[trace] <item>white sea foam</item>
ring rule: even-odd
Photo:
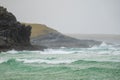
[[[118,47],[114,47],[114,45],[108,45],[105,43],[103,43],[99,46],[94,46],[91,48],[67,48],[51,49],[46,49],[43,51],[38,51],[40,50],[34,51],[19,51],[13,50],[5,52],[1,52],[4,54],[0,54],[1,57],[0,62],[1,63],[6,62],[8,60],[13,58],[17,60],[17,61],[21,61],[25,63],[40,63],[55,64],[65,63],[69,63],[73,62],[77,60],[88,60],[93,61],[91,60],[96,61],[107,61],[120,62],[120,48]],[[47,59],[48,58],[50,59]],[[52,59],[53,58],[55,59]]]
[[[9,60],[1,58],[0,59],[0,63],[7,62]]]
[[[13,49],[13,50],[8,51],[5,53],[15,54],[19,52],[20,51],[17,51]]]
[[[99,46],[96,45],[90,48],[66,48],[52,49],[46,49],[43,51],[38,51],[40,50],[34,51],[21,51],[11,50],[6,52],[2,52],[6,54],[7,53],[12,54],[23,53],[23,54],[27,53],[31,53],[44,54],[75,54],[78,53],[76,54],[85,53],[83,54],[88,53],[92,53],[96,54],[94,53],[98,54],[97,53],[102,54],[106,53],[104,54],[109,53],[107,54],[115,53],[116,50],[118,54],[120,50],[120,48],[113,47],[115,46],[113,45],[108,45],[104,42]]]
[[[18,61],[22,61],[24,63],[41,63],[54,64],[62,64],[63,63],[68,64],[74,62],[76,60],[50,60],[38,59],[15,59]]]
[[[74,52],[72,51],[66,51],[62,49],[46,49],[43,51],[38,52],[41,54],[70,54]]]

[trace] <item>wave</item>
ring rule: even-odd
[[[51,60],[39,59],[15,59],[18,61],[25,63],[40,63],[53,64],[69,64],[77,60]]]
[[[95,46],[91,48],[67,48],[63,47],[58,49],[46,49],[43,51],[29,51],[23,50],[25,51],[19,51],[13,50],[5,52],[1,52],[0,57],[0,63],[3,63],[8,61],[9,59],[14,58],[16,61],[26,63],[38,63],[42,64],[40,63],[53,64],[69,64],[79,60],[91,61],[104,62],[120,62],[120,48],[117,47],[117,48],[113,45],[109,45],[105,43],[103,43],[99,46]]]
[[[87,59],[79,60],[75,59],[77,60],[73,59],[75,60],[71,59],[73,60],[69,59],[65,59],[63,60],[64,59],[60,60],[55,59],[51,60],[47,59],[49,60],[45,59],[24,59],[26,58],[22,59],[24,58],[21,58],[17,59],[10,59],[6,60],[8,59],[4,60],[0,60],[0,64],[6,63],[4,64],[11,64],[9,65],[14,64],[22,63],[35,64],[82,64],[95,63],[106,63],[111,62],[109,63],[114,62],[118,63],[116,62],[120,63],[120,60],[104,60],[100,59],[102,60],[96,60],[98,59],[94,60],[91,60]]]
[[[7,54],[27,54],[31,53],[42,54],[78,54],[83,53],[83,54],[88,53],[92,53],[96,54],[94,53],[98,54],[97,53],[102,54],[106,53],[104,54],[109,53],[107,54],[118,53],[119,55],[120,51],[120,47],[115,47],[115,45],[109,45],[104,42],[102,44],[98,46],[96,45],[90,48],[69,48],[63,47],[56,49],[44,49],[44,51],[38,51],[40,50],[34,51],[25,51],[27,50],[22,51],[18,51],[14,50],[15,49],[6,52],[2,52],[0,53]]]
[[[9,60],[5,60],[0,64],[3,64],[14,65],[12,66],[17,65],[21,63],[19,62],[15,59],[7,59]]]
[[[51,64],[69,64],[77,60],[52,60],[38,59],[10,59],[8,60],[0,60],[1,65],[3,63],[7,63],[8,64],[20,62],[27,63],[37,63],[42,64],[40,63]]]
[[[114,47],[116,46],[112,44],[108,44],[104,42],[103,42],[98,46],[99,45],[95,45],[92,47],[88,49],[103,49],[106,50],[104,49],[111,50],[116,50],[118,48]]]
[[[70,48],[66,49],[46,49],[43,51],[38,51],[40,50],[36,51],[19,51],[13,50],[5,52],[0,52],[3,54],[28,54],[32,53],[39,54],[77,54],[84,53],[82,54],[89,53],[95,53],[93,54],[98,53],[100,54],[109,53],[107,54],[118,53],[119,55],[120,49],[112,48],[101,48],[93,47],[91,48],[72,48],[68,49]]]
[[[8,61],[9,60],[0,58],[0,63],[3,63]]]
[[[120,60],[78,60],[71,63],[74,64],[83,64],[96,63],[110,63],[115,62],[116,63],[120,63]]]

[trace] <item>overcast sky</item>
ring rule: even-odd
[[[25,22],[39,23],[48,25],[48,26],[57,30],[63,33],[71,33],[90,34],[120,34],[120,0],[0,0],[0,5],[1,5],[5,7],[9,9],[7,10],[11,12],[17,17],[18,21]]]

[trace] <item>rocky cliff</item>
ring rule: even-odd
[[[57,31],[53,29],[46,26],[47,25],[37,24],[25,24],[18,22],[15,16],[11,13],[6,10],[6,8],[0,7],[0,51],[13,49],[20,50],[33,50],[46,48],[41,46],[45,46],[49,48],[67,47],[73,48],[77,47],[82,48],[86,48],[91,47],[95,45],[99,45],[101,43],[100,41],[88,40],[80,40],[64,35]],[[32,31],[32,37],[31,34],[31,29]],[[33,45],[38,45],[36,46],[32,46]],[[31,39],[30,41],[30,37],[31,35]],[[32,45],[31,44],[32,42]]]
[[[31,31],[32,27],[28,25],[27,27],[26,25],[19,23],[21,22],[18,22],[16,18],[12,13],[8,12],[6,8],[0,6],[0,51],[3,50],[15,49],[19,50],[30,49],[34,48],[31,46],[30,39]]]
[[[90,40],[81,40],[77,39],[64,35],[57,31],[53,29],[46,26],[47,25],[37,24],[28,24],[32,26],[32,32],[31,43],[34,45],[43,45],[49,48],[57,48],[62,47],[77,48],[86,48],[91,47],[95,45],[100,45],[101,43],[100,41]]]

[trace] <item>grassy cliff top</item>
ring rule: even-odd
[[[43,24],[39,24],[29,23],[25,23],[23,24],[32,26],[32,30],[31,37],[35,37],[40,36],[51,33],[59,33],[57,31],[51,28],[50,28]]]

